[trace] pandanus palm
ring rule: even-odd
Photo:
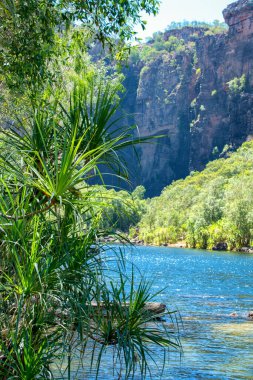
[[[78,86],[74,87],[67,106],[55,101],[49,106],[35,106],[27,123],[20,123],[19,128],[3,131],[4,146],[11,148],[1,158],[1,194],[0,198],[1,218],[0,297],[0,378],[19,379],[49,378],[53,376],[52,363],[60,363],[59,358],[68,356],[66,377],[71,378],[71,355],[92,342],[94,353],[99,345],[97,365],[98,369],[104,349],[111,345],[118,351],[117,357],[125,363],[126,377],[132,375],[138,366],[143,375],[147,373],[149,352],[148,341],[165,347],[178,345],[169,334],[162,335],[161,329],[148,326],[150,319],[143,307],[145,300],[149,299],[149,287],[140,285],[136,292],[131,286],[129,299],[126,295],[127,275],[121,273],[118,287],[109,281],[104,271],[105,256],[96,239],[96,218],[92,218],[93,190],[86,184],[89,178],[98,174],[101,163],[116,168],[121,166],[118,150],[141,141],[133,138],[130,129],[116,128],[117,120],[115,116],[118,106],[117,89],[100,84],[97,88],[92,82],[88,89]],[[105,306],[94,311],[93,301]]]

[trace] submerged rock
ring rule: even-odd
[[[230,317],[237,318],[238,316],[239,315],[235,312],[231,312],[233,313],[229,314]]]
[[[249,311],[248,316],[249,319],[252,320],[253,320],[253,310],[251,311]]]
[[[253,253],[253,247],[243,247],[238,251],[245,253]]]

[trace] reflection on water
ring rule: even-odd
[[[167,287],[157,300],[166,303],[169,308],[180,312],[182,324],[181,329],[181,338],[184,352],[181,358],[178,353],[170,352],[169,362],[162,377],[154,376],[154,380],[177,380],[184,379],[193,380],[197,379],[234,380],[253,380],[253,323],[247,319],[248,312],[253,309],[253,256],[244,254],[211,252],[190,250],[174,248],[139,247],[126,249],[126,256],[148,277],[154,281],[153,286],[154,291]],[[105,356],[99,380],[110,380],[119,378],[112,371],[111,352],[107,352],[109,356]],[[89,357],[85,355],[83,369],[73,373],[72,379],[83,379],[94,380],[94,374],[85,373],[85,362],[89,363]],[[159,349],[157,349],[157,359],[159,362]],[[141,379],[136,375],[133,380]]]

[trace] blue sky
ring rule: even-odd
[[[222,11],[226,6],[235,0],[162,0],[161,2],[159,14],[155,17],[151,16],[150,17],[145,15],[144,19],[148,22],[146,29],[143,33],[140,28],[135,29],[138,33],[138,37],[145,39],[145,37],[152,36],[153,32],[158,31],[163,31],[166,27],[171,21],[193,20],[204,21],[212,21],[216,19],[223,21]]]

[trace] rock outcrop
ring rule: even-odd
[[[225,20],[229,27],[229,34],[232,34],[241,38],[241,35],[247,36],[252,34],[253,24],[253,17],[252,13],[253,9],[253,0],[241,0],[231,4],[223,11],[223,15]]]
[[[180,30],[171,31],[164,33],[164,39],[168,40],[173,35],[187,42],[189,48],[171,53],[163,52],[147,64],[140,62],[133,64],[125,70],[126,78],[125,84],[126,90],[123,106],[128,115],[132,114],[142,136],[154,136],[163,135],[163,137],[155,140],[150,144],[143,144],[140,150],[140,168],[136,169],[136,163],[132,165],[133,181],[135,185],[142,184],[146,187],[148,196],[158,195],[163,188],[174,180],[185,177],[190,171],[203,169],[207,162],[211,160],[227,154],[238,147],[245,141],[253,138],[253,0],[240,0],[228,6],[223,12],[225,20],[229,28],[226,33],[212,35],[202,28],[191,28],[187,27]]]
[[[212,248],[213,251],[225,251],[229,248],[228,247],[227,243],[223,242],[219,242],[221,243],[218,243],[214,246]]]

